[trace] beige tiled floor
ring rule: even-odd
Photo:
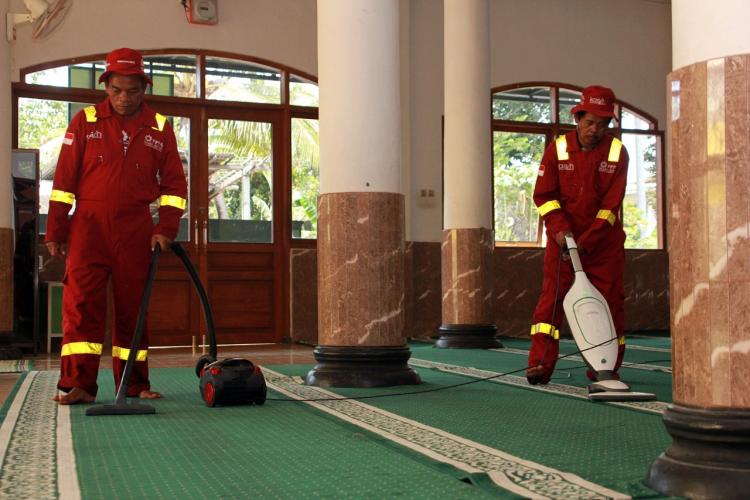
[[[313,347],[299,344],[268,344],[264,345],[231,346],[219,347],[218,358],[238,357],[247,359],[259,365],[298,364],[314,364]],[[164,349],[154,348],[149,351],[149,366],[154,368],[161,367],[194,367],[202,353],[199,347],[194,354],[191,348],[172,348]],[[59,353],[52,353],[26,357],[34,361],[34,370],[59,370]],[[0,374],[0,401],[4,401],[19,377],[19,373]],[[102,367],[110,366],[108,358],[110,354],[106,353],[102,360]]]

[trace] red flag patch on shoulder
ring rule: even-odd
[[[72,145],[74,141],[74,133],[70,132],[67,132],[64,137],[62,142],[66,145]]]

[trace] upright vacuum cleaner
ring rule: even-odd
[[[207,406],[243,404],[263,404],[266,399],[267,390],[265,380],[259,367],[245,359],[233,358],[217,361],[217,344],[213,319],[206,292],[192,263],[179,242],[173,242],[170,247],[184,265],[199,296],[203,309],[210,341],[209,355],[200,356],[196,368],[196,372],[200,378],[200,393]],[[126,393],[140,344],[154,278],[161,249],[158,243],[153,250],[149,272],[142,299],[129,354],[114,404],[97,405],[87,408],[86,415],[109,415],[154,414],[155,410],[152,406],[139,403],[127,403]]]
[[[608,304],[603,296],[589,281],[582,267],[576,242],[570,233],[566,237],[566,243],[575,274],[573,285],[563,300],[563,308],[576,344],[589,368],[596,373],[597,382],[590,384],[588,398],[595,401],[647,401],[657,399],[653,393],[633,392],[627,384],[614,378],[614,370],[618,354],[618,340]]]

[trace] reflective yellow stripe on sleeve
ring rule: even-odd
[[[609,162],[616,162],[619,160],[621,151],[623,144],[619,139],[615,138],[612,141],[609,152],[608,159]]]
[[[567,151],[567,141],[565,135],[559,136],[556,140],[556,146],[557,156],[558,160],[569,160],[569,155]]]
[[[610,225],[614,225],[616,218],[615,214],[612,211],[608,210],[599,210],[596,216],[596,218],[600,219],[604,219],[610,223]]]
[[[75,194],[67,192],[53,189],[50,196],[50,201],[55,201],[64,203],[72,205],[75,200]]]
[[[184,210],[187,202],[186,199],[182,198],[178,196],[170,195],[162,195],[160,198],[160,206],[169,206]]]
[[[89,122],[96,122],[97,120],[96,110],[95,106],[89,106],[83,109],[86,117],[86,121]]]
[[[157,125],[156,127],[150,127],[154,130],[162,131],[164,128],[167,118],[163,115],[156,113],[155,116],[156,121]]]
[[[548,213],[552,211],[557,209],[561,209],[561,206],[558,200],[552,200],[545,203],[538,207],[538,211],[541,217],[544,217]]]
[[[531,326],[531,330],[530,335],[534,335],[538,333],[546,334],[547,335],[551,335],[553,339],[559,339],[559,330],[551,324],[545,323],[538,323]]]
[[[78,354],[86,354],[101,355],[103,346],[101,343],[81,342],[73,342],[62,345],[61,356],[64,356]]]
[[[130,353],[130,349],[114,346],[112,348],[112,358],[118,358],[122,360],[127,361],[129,357]],[[136,361],[146,361],[148,354],[148,349],[138,350],[136,356]]]

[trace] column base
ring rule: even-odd
[[[653,462],[646,478],[647,485],[663,494],[691,498],[716,498],[735,499],[746,498],[750,487],[750,411],[729,409],[709,409],[693,408],[674,404],[668,408],[663,417],[664,423],[673,440],[672,445]]]
[[[434,347],[441,348],[474,348],[481,349],[502,348],[503,346],[499,339],[496,338],[497,332],[497,328],[495,324],[484,325],[458,324],[444,325],[439,326],[440,337],[435,342]]]
[[[306,375],[305,385],[324,387],[386,387],[404,385],[416,385],[421,383],[421,379],[415,370],[409,367],[410,350],[407,346],[393,347],[318,346],[313,353],[318,364]]]

